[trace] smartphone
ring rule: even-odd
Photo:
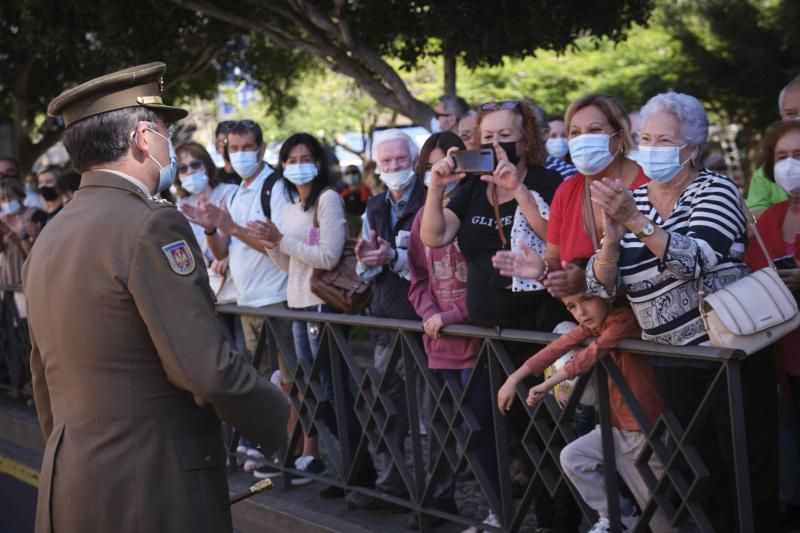
[[[495,168],[495,159],[493,149],[481,149],[479,150],[460,150],[452,153],[452,157],[454,158],[456,165],[454,172],[457,173],[480,174],[484,174],[493,172]]]
[[[797,260],[792,255],[788,255],[773,260],[777,269],[793,269],[800,268],[800,264],[798,264]]]

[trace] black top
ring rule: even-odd
[[[539,321],[536,317],[543,297],[542,291],[512,293],[511,288],[512,279],[502,276],[492,266],[492,257],[502,246],[496,227],[494,210],[487,198],[487,183],[476,177],[467,177],[461,185],[447,206],[459,219],[461,224],[457,237],[460,249],[468,263],[467,292],[467,308],[470,321],[482,325],[493,326],[539,328]],[[540,194],[549,204],[562,180],[557,172],[539,167],[530,168],[525,179],[526,186]],[[510,246],[511,232],[518,203],[514,199],[499,205],[500,220],[506,239],[506,250]]]
[[[240,176],[234,171],[229,173],[225,171],[225,167],[221,167],[217,169],[216,176],[220,183],[225,183],[239,185],[242,180]]]

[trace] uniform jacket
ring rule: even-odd
[[[92,533],[223,532],[232,530],[219,415],[263,447],[267,456],[285,440],[288,402],[283,394],[230,349],[218,324],[201,253],[187,220],[170,204],[152,200],[133,183],[111,172],[91,171],[83,174],[81,186],[74,198],[39,237],[23,269],[23,283],[28,304],[34,396],[46,444],[40,476],[36,533]]]

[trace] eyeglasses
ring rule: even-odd
[[[439,119],[443,117],[449,117],[454,115],[451,113],[435,113],[436,118]]]
[[[181,175],[187,173],[190,168],[195,171],[200,170],[204,165],[202,161],[198,160],[192,160],[187,166],[186,164],[178,166],[178,170]]]
[[[508,110],[512,110],[516,108],[520,105],[520,101],[513,100],[515,101],[508,100],[510,101],[486,102],[480,105],[481,111],[491,111]]]
[[[473,132],[471,131],[465,131],[461,133],[460,132],[459,137],[464,141],[468,141],[472,140],[473,136]]]

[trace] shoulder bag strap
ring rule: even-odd
[[[584,188],[582,198],[582,214],[584,229],[591,238],[593,249],[596,253],[600,249],[597,229],[595,221],[593,207],[591,202],[589,184],[589,179],[584,176]]]
[[[499,204],[497,190],[497,186],[494,184],[492,184],[492,205],[496,222],[496,226],[501,243],[503,249],[505,249],[507,244],[507,240],[504,233],[499,210]]]
[[[318,214],[317,210],[320,199],[325,192],[332,189],[331,187],[325,187],[319,194],[315,202],[313,209],[314,209],[313,216],[313,228],[319,228]]]

